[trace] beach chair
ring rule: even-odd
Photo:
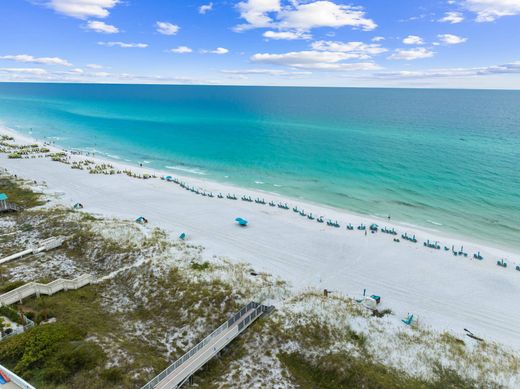
[[[412,314],[408,314],[408,317],[405,319],[400,320],[405,324],[407,325],[411,325],[413,323],[414,315]]]
[[[501,259],[497,261],[497,265],[501,267],[506,268],[507,266],[507,262],[503,259]]]

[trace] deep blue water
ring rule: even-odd
[[[58,145],[92,150],[135,163],[146,161],[152,167],[190,174],[202,174],[211,179],[284,194],[363,213],[382,216],[391,215],[393,219],[453,232],[478,239],[520,248],[520,91],[315,88],[57,84],[0,84],[0,123],[39,138],[53,138]]]

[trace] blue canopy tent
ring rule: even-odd
[[[146,217],[140,216],[134,220],[138,223],[143,224],[145,224],[149,221],[145,218]]]
[[[234,220],[241,226],[247,226],[248,222],[248,221],[240,217],[238,217]]]

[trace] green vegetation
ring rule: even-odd
[[[9,307],[5,306],[1,306],[0,309],[0,316],[3,316],[7,318],[13,322],[23,325],[24,324],[22,319],[19,313],[15,310]]]
[[[66,382],[80,371],[88,371],[100,366],[106,357],[98,345],[84,340],[85,336],[85,331],[79,327],[55,323],[35,327],[19,335],[11,337],[0,343],[0,359],[6,364],[13,367],[14,372],[29,379],[37,385],[47,383],[57,384]]]
[[[209,270],[211,266],[209,262],[206,261],[202,263],[194,262],[193,261],[190,265],[191,269],[198,271],[204,271]]]
[[[25,186],[23,180],[17,180],[13,178],[1,176],[0,179],[0,185],[1,191],[7,194],[9,198],[8,201],[20,206],[24,208],[29,208],[41,205],[44,203],[41,198],[41,195],[32,191]]]
[[[294,384],[303,389],[308,388],[336,389],[347,388],[420,389],[443,389],[447,388],[454,389],[489,388],[495,386],[485,382],[477,382],[472,380],[464,379],[453,370],[436,366],[435,377],[430,380],[419,379],[411,377],[405,373],[384,366],[369,359],[353,357],[345,353],[327,354],[310,361],[299,353],[281,353],[277,356],[289,372]]]

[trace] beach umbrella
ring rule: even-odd
[[[238,217],[234,220],[241,226],[246,226],[248,223],[248,221],[240,217]]]

